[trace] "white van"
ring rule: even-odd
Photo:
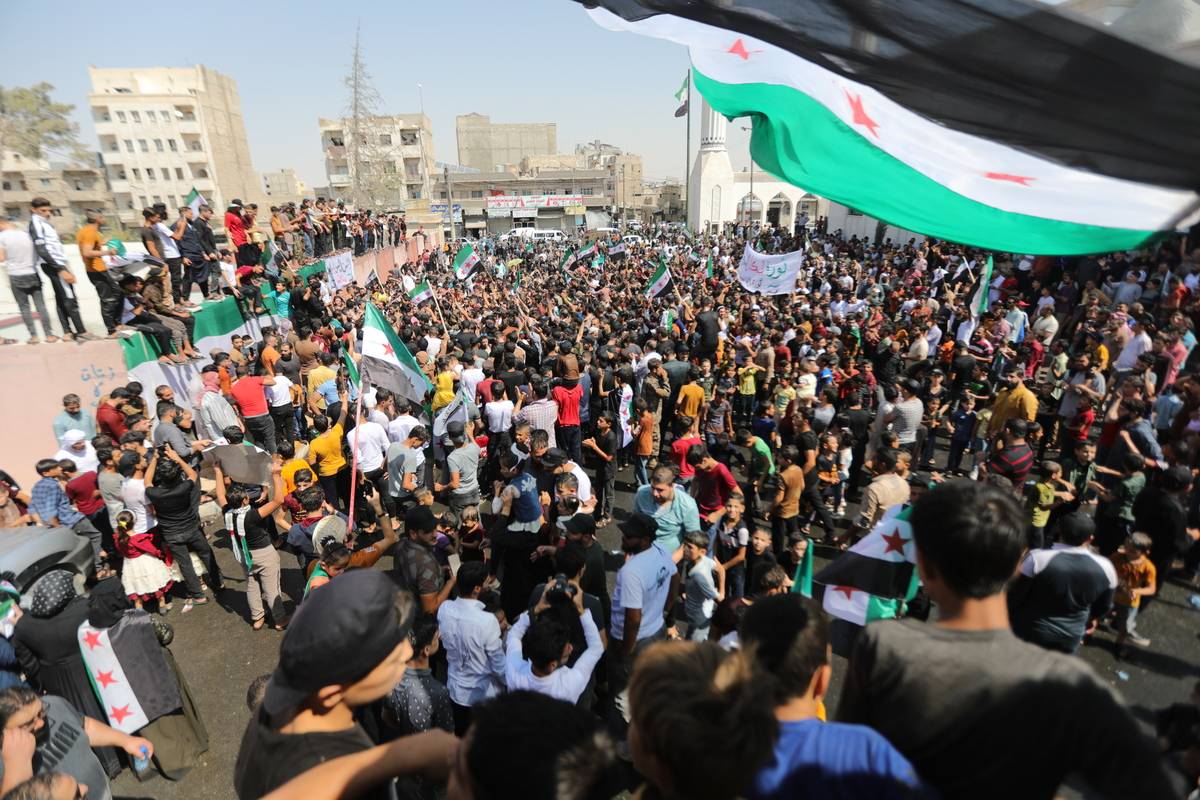
[[[521,228],[513,228],[500,236],[500,242],[506,242],[512,240],[517,240],[532,239],[537,230],[530,227],[527,228],[523,227]]]
[[[628,234],[622,237],[622,241],[627,245],[641,245],[645,243],[644,238],[636,234]]]
[[[544,230],[534,230],[532,238],[535,242],[540,241],[546,241],[563,242],[567,240],[567,236],[561,230],[553,229],[546,229]]]

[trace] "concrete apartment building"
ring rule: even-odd
[[[610,181],[607,169],[542,170],[536,174],[519,174],[514,171],[467,173],[451,173],[451,182],[457,234],[476,237],[485,232],[502,233],[514,227],[531,227],[572,232],[579,226],[599,227],[611,224],[610,212],[613,200],[608,188]],[[433,185],[433,211],[447,212],[447,195],[444,176],[438,175]],[[449,222],[444,227],[449,232]]]
[[[193,187],[220,212],[234,198],[262,204],[264,194],[252,164],[236,81],[202,65],[182,68],[89,68],[92,90],[88,100],[105,170],[121,222],[127,226],[141,224],[141,209],[162,201],[171,210],[181,205]]]
[[[458,163],[486,173],[521,163],[522,159],[528,156],[548,156],[557,154],[557,136],[555,123],[493,123],[487,115],[472,113],[456,117],[456,131]]]
[[[427,199],[435,166],[432,125],[428,117],[420,113],[370,117],[365,126],[365,139],[361,144],[360,158],[381,190],[381,196],[373,198],[373,204],[381,210],[402,210],[406,201]],[[345,118],[336,120],[320,118],[319,126],[329,193],[325,197],[340,198],[349,195],[354,173],[353,152],[347,133],[353,121]]]
[[[298,177],[294,169],[285,168],[275,172],[267,172],[262,175],[264,191],[271,205],[278,205],[290,202],[298,203],[306,197],[313,196],[305,182]]]
[[[595,140],[575,147],[575,155],[583,160],[582,167],[590,169],[604,169],[608,171],[612,185],[606,188],[612,196],[618,219],[626,219],[636,216],[640,205],[639,201],[643,190],[643,173],[642,160],[639,155],[624,152],[621,148]]]
[[[30,201],[36,197],[44,197],[53,204],[52,224],[64,241],[71,241],[78,228],[85,224],[85,212],[94,208],[111,216],[115,211],[112,198],[97,155],[95,165],[55,163],[42,159],[31,159],[7,150],[0,159],[0,206],[6,216],[27,220],[30,214]]]

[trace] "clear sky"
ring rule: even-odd
[[[436,159],[456,162],[455,115],[473,112],[489,114],[494,122],[556,122],[559,152],[572,152],[576,144],[597,139],[643,156],[646,179],[684,176],[685,119],[673,119],[674,97],[688,65],[684,47],[632,34],[606,31],[593,23],[581,5],[569,0],[465,0],[434,2],[367,0],[334,3],[314,1],[158,3],[127,13],[77,0],[66,0],[58,5],[6,2],[3,19],[9,34],[0,53],[0,84],[11,86],[46,81],[56,86],[55,99],[75,105],[82,144],[93,150],[98,145],[87,114],[88,67],[185,66],[200,63],[237,79],[255,169],[262,173],[292,166],[310,186],[326,185],[316,118],[341,116],[348,100],[342,82],[350,61],[356,23],[361,23],[362,50],[387,114],[419,111],[418,82],[424,85],[424,111],[432,119]],[[735,121],[729,125],[729,143],[735,169],[747,167],[746,136]],[[693,113],[692,153],[698,145],[699,116]]]

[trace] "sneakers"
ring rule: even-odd
[[[1127,641],[1139,647],[1148,647],[1151,643],[1151,639],[1131,633],[1127,635]]]

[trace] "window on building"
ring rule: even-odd
[[[483,198],[483,190],[472,190],[470,194],[471,198],[474,199]]]
[[[130,112],[130,118],[132,122],[136,124],[140,124],[141,120],[140,113],[135,110]]]
[[[417,187],[410,187],[409,194],[412,199],[417,200],[421,199],[421,190],[419,186]]]
[[[195,140],[191,142],[191,147],[190,149],[194,152],[199,152],[203,150],[202,145],[199,140]]]
[[[139,148],[141,152],[149,152],[148,140],[143,139],[139,139],[138,142]]]
[[[379,145],[392,145],[392,136],[389,134],[379,134]]]
[[[39,179],[39,184],[44,187],[50,187],[51,183],[50,179],[44,178]]]
[[[158,204],[163,202],[162,197],[156,195],[152,197],[152,199],[154,204]]]
[[[344,141],[343,137],[339,136],[330,136],[329,141],[331,146],[344,147]]]
[[[167,168],[161,168],[161,174],[163,180],[168,181],[171,179],[170,174],[170,170]]]
[[[440,191],[437,196],[441,199],[447,199],[447,192],[445,191]]]
[[[147,168],[146,173],[147,179],[150,181],[156,181],[156,175],[153,168]]]
[[[209,178],[208,171],[204,168],[200,168],[196,170],[195,175],[198,178]]]
[[[110,152],[119,152],[119,145],[115,140],[110,143]]]
[[[583,196],[594,196],[594,189],[591,187],[585,187],[580,189],[580,194]]]
[[[417,145],[419,142],[417,133],[407,131],[401,133],[401,144],[407,146]]]
[[[156,152],[164,152],[164,147],[163,140],[159,139],[155,139],[154,142]]]
[[[173,139],[168,139],[167,141],[168,147],[171,152],[177,152],[177,141]]]
[[[124,170],[118,171],[116,176],[118,180],[127,180],[126,174]]]
[[[134,152],[134,148],[133,141],[126,139],[124,143],[126,151],[130,153]]]
[[[185,180],[184,170],[178,167],[174,169],[176,174],[176,179],[181,181]]]
[[[140,197],[141,204],[143,208],[149,207],[150,203],[146,195]]]
[[[10,181],[4,181],[0,182],[0,186],[6,191],[10,191],[12,187]]]
[[[157,119],[156,114],[154,110],[146,110],[145,112],[148,122],[153,123],[151,124],[157,123]]]
[[[135,180],[141,180],[141,172],[140,168],[132,168],[132,173]]]
[[[124,123],[128,120],[124,111],[116,111],[116,115],[119,122]]]
[[[126,201],[126,209],[132,210],[136,207],[132,198]]]
[[[383,167],[383,173],[391,175],[393,174],[397,174],[397,166],[395,162],[390,161],[386,161],[382,163]]]

